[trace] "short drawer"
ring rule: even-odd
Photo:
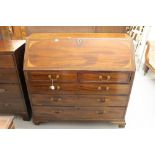
[[[98,95],[48,95],[34,94],[31,96],[32,102],[33,106],[38,105],[46,106],[44,105],[51,106],[80,106],[84,107],[95,106],[125,106],[127,105],[128,97],[129,96],[116,96]]]
[[[47,120],[105,120],[118,119],[122,119],[124,115],[125,109],[126,108],[120,107],[95,107],[97,108],[91,107],[75,107],[77,108],[69,107],[57,107],[41,106],[43,107],[38,106],[34,106],[33,108],[33,112],[34,118],[36,117],[47,118]]]
[[[105,83],[126,83],[130,81],[130,75],[129,73],[115,72],[87,72],[85,73],[80,73],[79,72],[78,77],[81,83],[82,82],[90,82]]]
[[[52,79],[55,82],[76,82],[77,80],[77,73],[75,72],[70,72],[60,71],[62,72],[54,71],[56,72],[52,71],[50,72],[32,72],[28,73],[29,79],[29,81],[33,82],[33,81],[41,83],[43,82],[44,83],[51,83]]]
[[[0,68],[14,68],[15,66],[14,61],[12,55],[0,55]]]
[[[2,69],[0,69],[0,83],[18,83],[18,79],[17,75],[16,70]]]
[[[110,94],[125,95],[129,94],[130,89],[130,85],[128,84],[74,84],[68,83],[62,84],[60,83],[56,84],[55,82],[54,89],[53,91],[51,88],[49,83],[49,85],[47,84],[42,85],[40,84],[32,84],[30,85],[30,89],[31,93],[36,94]]]
[[[79,87],[80,92],[84,93],[82,94],[88,94],[86,93],[93,94],[109,94],[113,95],[111,94],[118,95],[125,95],[129,94],[130,90],[130,85],[128,84],[80,84]]]

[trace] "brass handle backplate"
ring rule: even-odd
[[[106,99],[104,98],[102,99],[100,98],[96,100],[99,102],[106,102]]]
[[[100,114],[99,115],[107,113],[107,111],[103,110],[105,111],[96,111],[96,114]]]
[[[57,101],[55,102],[62,101],[62,98],[61,97],[57,98],[53,98],[53,97],[49,100],[53,101]]]
[[[99,80],[103,81],[107,81],[111,79],[111,76],[109,75],[107,76],[99,75]]]
[[[48,77],[49,79],[54,81],[59,79],[60,77],[61,76],[57,74],[57,76],[56,74],[54,78],[52,75],[48,75]]]
[[[54,79],[52,76],[53,75],[48,75],[48,77],[50,80],[52,84],[49,88],[49,89],[53,90],[57,89],[58,91],[60,88],[60,86],[55,87],[54,84],[54,80],[55,82],[58,78],[59,79],[60,76],[58,75],[56,75]]]
[[[107,85],[105,88],[103,88],[100,86],[99,85],[97,89],[100,90],[104,90],[108,91],[110,89]]]
[[[0,93],[5,93],[7,91],[5,89],[1,89],[0,87]]]

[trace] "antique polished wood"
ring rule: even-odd
[[[14,121],[13,123],[14,117],[12,116],[0,116],[0,129],[14,129],[15,128]]]
[[[33,120],[35,124],[39,124],[41,122],[47,122],[53,120],[97,120],[108,121],[117,124],[121,127],[125,126],[125,115],[133,82],[135,69],[134,54],[132,39],[126,34],[122,34],[114,33],[110,34],[102,33],[58,33],[48,34],[41,33],[43,34],[33,34],[27,38],[24,62],[24,70],[33,112]]]
[[[69,106],[74,106],[89,107],[89,106],[93,107],[98,106],[96,107],[105,106],[118,106],[122,107],[123,106],[127,106],[128,97],[126,96],[104,95],[61,95],[63,94],[57,95],[50,95],[42,94],[44,95],[38,94],[33,94],[32,97],[32,104],[35,106],[39,105],[44,106],[58,106],[62,107]]]
[[[29,120],[30,118],[30,105],[27,91],[24,77],[23,68],[23,62],[25,45],[25,41],[18,40],[20,41],[15,40],[11,41],[0,41],[0,114],[10,114],[15,115],[17,114],[22,116],[24,120]]]

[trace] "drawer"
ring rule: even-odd
[[[38,105],[46,106],[44,105],[51,106],[83,106],[87,107],[92,106],[127,106],[128,96],[113,96],[95,95],[41,95],[35,94],[31,96],[33,106]]]
[[[129,82],[130,76],[130,74],[129,73],[115,72],[88,72],[84,73],[80,73],[79,72],[78,77],[81,83],[82,82],[90,82],[105,83],[125,83]]]
[[[51,72],[31,72],[27,75],[29,75],[29,80],[32,82],[33,81],[37,82],[36,81],[40,83],[42,83],[43,80],[43,83],[51,83],[52,78],[54,82],[76,82],[77,80],[77,73],[75,72],[64,72],[66,71],[61,72],[63,71],[59,72],[55,71],[55,72],[53,71]]]
[[[61,84],[62,83],[57,84],[55,83],[54,87],[56,88],[53,90],[49,87],[52,85],[44,84],[45,85],[37,84],[32,84],[30,85],[30,89],[31,93],[36,94],[116,94],[125,95],[129,94],[130,89],[130,85],[128,84],[73,84],[69,83]]]
[[[0,68],[14,68],[15,66],[12,55],[0,55]]]
[[[97,108],[91,107],[75,107],[77,108],[69,107],[57,107],[41,106],[43,107],[38,106],[34,106],[33,109],[33,114],[34,118],[36,117],[47,118],[47,120],[105,120],[118,119],[122,119],[124,115],[125,109],[126,108],[120,107],[95,107]]]
[[[6,97],[4,98],[0,97],[0,112],[7,112],[5,113],[12,112],[24,112],[25,110],[24,103],[22,97]]]
[[[21,97],[21,93],[20,88],[18,84],[0,84],[0,100],[2,100],[2,98],[7,98],[5,99],[9,98],[14,97],[14,98]]]
[[[128,84],[80,84],[79,87],[80,92],[82,92],[84,94],[90,93],[93,94],[110,94],[121,95],[125,95],[129,94],[130,90],[130,85]]]
[[[18,83],[18,79],[17,75],[16,70],[2,69],[0,69],[0,83]]]
[[[8,113],[13,112],[24,112],[25,110],[23,98],[22,98],[19,85],[13,84],[0,84],[0,112],[4,112]]]

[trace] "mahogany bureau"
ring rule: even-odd
[[[2,41],[1,39],[0,44],[0,114],[11,115],[21,115],[25,121],[30,119],[30,105],[28,97],[24,75],[23,70],[23,62],[25,47],[25,41],[20,40],[16,40]]]
[[[135,68],[133,44],[132,39],[126,34],[83,33],[58,33],[48,34],[41,33],[43,34],[33,34],[27,38],[24,62],[24,71],[28,88],[32,108],[33,122],[37,124],[44,122],[60,120],[79,120],[102,121],[107,121],[116,124],[118,124],[120,128],[125,126],[125,116],[134,77]]]

